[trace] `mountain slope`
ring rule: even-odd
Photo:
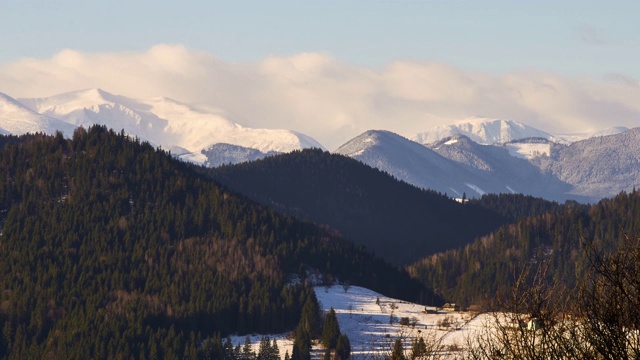
[[[563,193],[570,187],[551,176],[542,174],[540,170],[525,160],[511,156],[505,148],[479,145],[470,140],[466,136],[458,135],[424,146],[393,133],[385,131],[367,131],[339,148],[336,152],[356,159],[368,165],[386,172],[403,181],[425,189],[431,189],[460,198],[465,194],[469,197],[476,197],[489,193],[523,193],[558,200],[564,200],[568,197]]]
[[[430,144],[455,135],[462,135],[466,136],[476,143],[485,145],[506,143],[515,140],[527,138],[535,138],[554,139],[552,135],[519,122],[511,120],[505,120],[481,118],[471,118],[452,125],[439,126],[416,135],[410,139],[422,144]]]
[[[11,141],[0,152],[0,224],[0,274],[0,359],[26,359],[153,358],[160,353],[162,358],[204,358],[202,341],[216,334],[290,331],[297,324],[305,303],[314,299],[313,290],[304,280],[305,274],[312,273],[376,288],[382,293],[417,300],[424,290],[428,295],[425,299],[438,299],[401,271],[349,242],[311,224],[276,213],[232,193],[194,171],[193,167],[149,146],[100,127],[77,130],[70,141],[62,137],[31,136],[20,142]],[[288,281],[292,274],[303,280],[297,286]]]
[[[593,138],[573,143],[566,147],[558,148],[549,158],[543,157],[531,160],[541,168],[573,186],[572,193],[586,195],[598,198],[612,196],[622,191],[630,191],[635,187],[640,187],[640,128],[636,128],[614,135]]]
[[[591,138],[612,135],[622,133],[629,130],[629,128],[621,126],[615,126],[601,130],[590,132],[576,134],[572,134],[556,135],[556,137],[561,139],[568,143],[576,142],[577,141],[586,140]]]
[[[386,131],[372,131],[366,132],[351,140],[336,150],[335,153],[351,157],[373,167],[388,173],[401,180],[418,187],[434,190],[454,196],[460,197],[467,191],[472,192],[473,187],[485,189],[485,183],[469,168],[448,160],[431,150],[417,143],[408,140],[396,134]]]
[[[588,247],[592,246],[603,254],[624,244],[637,241],[640,219],[637,215],[640,208],[640,192],[622,193],[612,199],[606,199],[593,206],[569,206],[520,220],[513,224],[506,225],[462,248],[450,250],[421,260],[409,268],[413,276],[442,291],[445,298],[464,304],[479,302],[496,294],[498,289],[510,289],[520,272],[542,270],[549,282],[558,281],[557,288],[573,289],[579,281],[592,275],[587,271],[594,262],[593,254],[588,255]]]
[[[313,147],[322,148],[320,144],[308,136],[289,130],[255,129],[243,127],[219,115],[202,111],[168,98],[157,98],[145,100],[139,100],[111,94],[99,89],[91,89],[58,95],[46,98],[28,99],[19,100],[36,112],[59,119],[77,126],[105,125],[117,131],[124,129],[125,133],[143,139],[167,149],[178,147],[185,149],[196,155],[189,158],[203,162],[207,160],[201,151],[219,143],[224,143],[258,150],[263,153],[276,152],[288,152],[294,150]]]
[[[5,135],[10,134],[19,135],[23,135],[27,133],[32,133],[41,132],[47,134],[53,134],[57,131],[61,131],[67,137],[71,136],[75,127],[53,118],[39,114],[26,107],[23,104],[7,95],[0,93],[0,134]]]
[[[376,253],[397,264],[405,264],[427,254],[460,246],[493,229],[504,221],[502,217],[473,205],[457,203],[431,191],[422,190],[394,179],[390,176],[357,161],[341,155],[334,155],[317,150],[306,150],[270,157],[250,163],[241,164],[210,170],[210,174],[219,182],[261,203],[287,213],[336,230],[356,243],[373,249]]]
[[[429,145],[434,151],[446,158],[473,168],[487,181],[493,184],[485,187],[493,193],[506,192],[526,194],[554,200],[565,200],[569,197],[565,194],[571,189],[570,185],[549,174],[544,174],[540,169],[524,159],[512,156],[506,147],[487,145],[479,145],[463,135],[457,135]]]

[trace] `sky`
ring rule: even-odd
[[[0,91],[13,97],[43,97],[74,90],[98,87],[115,94],[139,98],[165,96],[217,112],[245,126],[292,129],[312,136],[331,150],[367,129],[387,129],[409,137],[435,126],[456,122],[475,116],[516,120],[556,133],[587,132],[618,125],[633,127],[640,124],[640,1],[364,1],[93,1],[58,1],[0,0]]]

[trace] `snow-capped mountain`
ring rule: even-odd
[[[471,167],[480,171],[484,178],[491,181],[494,185],[504,183],[509,192],[520,193],[543,197],[548,199],[559,200],[568,199],[566,194],[572,187],[552,175],[543,173],[540,169],[525,159],[513,156],[509,148],[497,145],[481,145],[474,142],[464,135],[456,135],[427,146],[446,158]],[[537,142],[520,144],[534,145],[544,144],[544,138]]]
[[[560,201],[571,199],[589,202],[616,195],[621,191],[629,191],[640,186],[640,129],[613,128],[602,132],[589,133],[584,136],[613,132],[618,134],[606,136],[598,136],[568,144],[557,143],[544,137],[530,137],[492,145],[481,145],[464,135],[453,135],[432,143],[422,145],[387,131],[368,131],[353,139],[335,152],[357,159],[368,165],[389,173],[399,179],[422,188],[432,189],[458,197],[464,192],[471,198],[487,193],[522,193]]]
[[[532,159],[532,162],[543,170],[572,185],[571,193],[589,196],[596,199],[613,196],[622,191],[631,191],[635,188],[640,188],[640,128],[635,128],[624,132],[607,136],[595,137],[585,140],[576,142],[568,146],[560,147],[551,153],[551,157],[541,157]]]
[[[466,192],[475,189],[479,196],[485,192],[476,183],[474,174],[464,167],[460,166],[429,149],[392,132],[371,130],[364,133],[351,140],[335,151],[335,153],[345,155],[360,161],[370,166],[389,173],[398,179],[422,188],[434,190],[460,197]],[[464,185],[466,180],[469,185]]]
[[[271,151],[266,153],[256,149],[222,143],[212,145],[208,148],[202,150],[202,152],[207,158],[204,165],[208,167],[217,167],[228,164],[232,164],[257,160],[269,156],[277,155],[279,152]]]
[[[0,93],[0,134],[5,134],[21,135],[29,133],[41,132],[47,134],[53,134],[57,131],[61,131],[66,136],[72,136],[75,127],[59,120],[39,114],[31,110],[15,99],[5,94]]]
[[[556,179],[543,174],[528,161],[510,156],[507,150],[501,147],[479,145],[464,136],[450,137],[427,147],[393,133],[385,131],[367,131],[339,148],[336,153],[351,157],[388,173],[401,180],[422,188],[431,189],[457,197],[462,197],[464,193],[469,197],[477,197],[487,193],[521,193],[561,200],[566,199],[564,192],[570,188]]]
[[[471,118],[452,125],[439,126],[427,131],[417,134],[411,139],[421,144],[431,144],[443,139],[456,135],[463,135],[475,142],[482,145],[501,144],[521,139],[530,138],[542,138],[554,141],[555,137],[550,134],[516,121],[510,120],[505,120],[481,118]]]
[[[140,100],[114,95],[99,89],[91,89],[58,95],[46,98],[20,99],[20,101],[34,112],[53,118],[59,119],[68,124],[87,127],[95,124],[104,125],[117,131],[123,129],[126,133],[167,149],[181,149],[182,156],[193,161],[206,162],[208,157],[201,151],[206,150],[211,154],[212,145],[223,143],[256,150],[264,154],[285,152],[312,147],[323,148],[320,144],[310,137],[290,130],[258,129],[244,127],[227,119],[220,115],[202,111],[190,106],[168,98],[159,98]],[[218,154],[231,162],[239,162],[233,158],[233,154]],[[221,146],[220,152],[229,149]]]

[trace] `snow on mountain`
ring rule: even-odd
[[[493,314],[462,311],[453,312],[441,310],[384,296],[371,290],[356,286],[350,286],[345,292],[342,286],[335,285],[329,287],[319,286],[315,287],[316,296],[322,308],[323,313],[327,313],[331,308],[335,310],[341,332],[348,336],[352,350],[351,355],[353,359],[381,359],[390,357],[396,339],[401,339],[404,349],[409,350],[414,339],[423,338],[441,358],[452,358],[461,357],[467,349],[469,343],[474,343],[477,336],[493,324]],[[275,334],[268,337],[276,339],[281,359],[287,354],[292,355],[293,341],[289,334]],[[320,344],[314,344],[312,350],[312,358],[322,358],[324,351]],[[249,335],[253,350],[257,352],[262,335]],[[242,346],[245,341],[245,336],[231,336],[232,344]]]
[[[539,157],[531,160],[545,172],[552,174],[567,183],[572,185],[572,193],[589,196],[595,199],[614,196],[623,190],[629,192],[636,188],[640,188],[640,127],[612,135],[591,138],[573,143],[568,146],[560,147],[548,157]]]
[[[424,146],[395,134],[385,131],[367,131],[339,148],[336,153],[354,158],[370,166],[386,172],[401,180],[421,188],[431,189],[460,198],[466,193],[467,197],[478,197],[488,193],[511,193],[515,192],[545,197],[556,200],[567,200],[565,193],[570,187],[552,176],[542,173],[540,169],[526,160],[511,156],[505,148],[500,146],[479,145],[462,134],[443,139],[438,142]]]
[[[257,150],[266,154],[273,152],[288,152],[299,149],[315,147],[323,148],[318,142],[308,136],[290,130],[256,129],[244,127],[216,114],[208,113],[169,98],[157,98],[145,100],[139,100],[111,94],[99,89],[91,89],[62,94],[46,98],[22,99],[20,101],[37,113],[60,119],[69,124],[87,127],[95,124],[104,125],[117,131],[123,129],[126,133],[167,149],[178,147],[190,151],[182,155],[201,162],[206,161],[205,156],[199,156],[202,150],[211,149],[212,145],[223,143]]]
[[[61,132],[66,136],[72,136],[75,127],[59,120],[39,114],[31,110],[15,99],[5,94],[0,93],[0,133],[5,134],[22,135],[28,133],[42,132],[48,134],[53,134],[57,131]]]
[[[570,190],[570,186],[554,177],[544,173],[530,162],[525,159],[512,156],[508,147],[497,145],[480,145],[463,135],[456,135],[427,146],[442,156],[453,161],[476,169],[483,178],[491,184],[484,187],[492,192],[497,188],[498,192],[516,192],[558,200],[563,200],[568,197],[564,194]],[[535,145],[540,142],[550,143],[543,139],[529,139],[517,141],[511,145]]]
[[[476,195],[480,195],[485,192],[476,182],[477,178],[470,170],[451,161],[424,146],[391,132],[371,130],[366,132],[351,140],[335,151],[335,153],[351,157],[360,161],[370,166],[386,172],[401,180],[418,187],[430,189],[460,197],[468,190],[481,190]]]
[[[257,160],[269,156],[277,155],[278,153],[273,151],[266,153],[256,149],[223,143],[219,143],[213,145],[206,149],[203,149],[201,153],[206,156],[207,160],[205,161],[204,165],[208,167],[217,167],[232,163],[245,162]]]
[[[485,145],[506,143],[515,140],[527,138],[535,138],[554,139],[554,137],[550,134],[513,120],[505,120],[482,118],[469,118],[453,125],[439,126],[416,135],[411,139],[422,144],[430,144],[455,135],[465,135],[476,143]]]
[[[613,135],[625,132],[629,130],[629,128],[621,126],[615,126],[617,127],[612,127],[597,131],[577,134],[572,134],[556,135],[556,139],[557,138],[561,139],[568,143],[571,143],[588,139],[596,137],[604,136]]]
[[[527,139],[516,140],[503,145],[508,151],[511,156],[527,159],[532,159],[541,156],[550,156],[551,152],[552,144],[549,140],[541,138],[529,138]]]
[[[490,315],[463,311],[453,312],[438,310],[434,307],[430,307],[387,297],[365,288],[352,286],[345,291],[342,286],[323,287],[319,286],[315,288],[317,298],[326,313],[333,307],[338,319],[340,330],[349,337],[352,350],[352,357],[378,359],[389,357],[396,339],[402,339],[404,349],[411,349],[412,340],[422,337],[426,342],[430,341],[444,358],[460,356],[477,333],[490,326]]]

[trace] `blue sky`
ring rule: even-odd
[[[408,137],[435,126],[449,124],[473,117],[512,119],[554,133],[590,132],[618,125],[630,127],[640,126],[640,1],[454,1],[120,1],[54,1],[0,0],[0,91],[14,97],[44,97],[85,88],[101,88],[115,94],[139,98],[167,96],[189,104],[210,108],[243,126],[293,129],[311,136],[331,150],[368,129],[387,129]]]
[[[182,44],[192,49],[204,50],[228,61],[258,61],[268,55],[289,55],[305,51],[326,52],[340,61],[376,68],[399,59],[435,61],[459,66],[465,69],[498,72],[533,69],[597,77],[613,73],[638,78],[640,58],[640,2],[635,1],[255,1],[14,1],[0,0],[0,27],[3,45],[0,51],[0,63],[23,57],[46,58],[65,48],[91,52],[110,51],[141,51],[159,43]]]

